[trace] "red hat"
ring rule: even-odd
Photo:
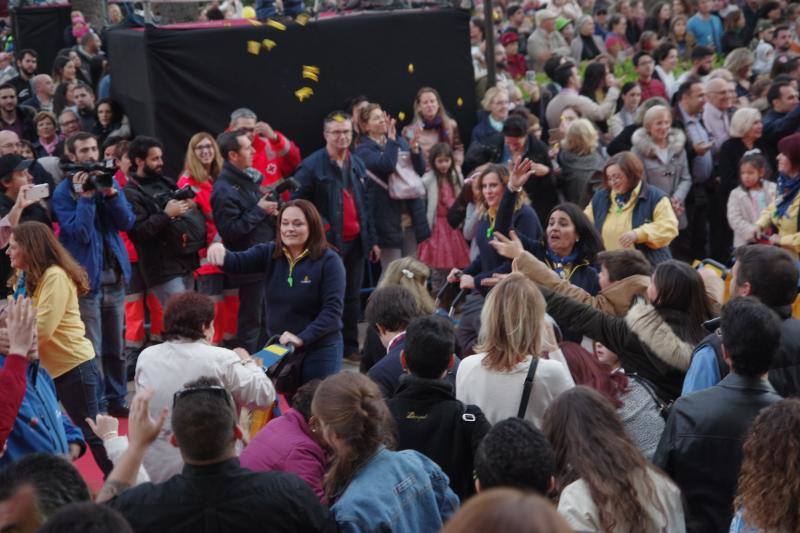
[[[787,157],[794,168],[800,168],[800,133],[795,133],[781,139],[778,143],[778,149],[780,153]]]
[[[511,43],[519,41],[519,37],[517,33],[512,31],[510,31],[505,33],[500,36],[500,41],[503,46],[505,46]]]

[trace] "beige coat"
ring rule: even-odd
[[[752,238],[757,228],[756,223],[761,213],[760,211],[755,211],[748,192],[741,187],[736,187],[730,194],[727,205],[727,220],[734,234],[734,247],[738,247],[748,243]],[[762,184],[763,189],[766,194],[766,205],[770,205],[774,201],[776,194],[776,183],[768,181],[763,181]]]
[[[598,123],[607,121],[614,114],[620,91],[618,87],[611,87],[608,91],[602,103],[598,104],[589,98],[571,91],[562,91],[551,100],[546,109],[546,116],[549,128],[558,128],[562,111],[567,107],[576,107],[580,112],[582,117]]]

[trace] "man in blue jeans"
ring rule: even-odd
[[[127,417],[126,397],[127,391],[127,379],[122,341],[124,320],[125,283],[130,277],[130,261],[118,232],[130,230],[135,220],[132,209],[113,177],[96,172],[90,173],[79,171],[67,177],[56,187],[53,197],[53,207],[60,225],[59,240],[88,273],[91,291],[79,299],[81,316],[86,328],[86,334],[102,364],[104,385],[98,389],[99,410],[115,416]],[[76,164],[86,164],[96,162],[100,156],[97,139],[89,133],[79,132],[69,137],[65,144],[67,157]]]

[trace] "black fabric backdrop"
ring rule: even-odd
[[[71,24],[70,17],[71,6],[65,4],[45,7],[32,7],[12,10],[12,26],[16,49],[19,50],[29,48],[36,50],[38,54],[38,73],[51,73],[53,64],[58,51],[65,47],[64,38],[64,30]]]
[[[463,140],[467,138],[475,121],[474,78],[469,50],[468,13],[456,10],[436,9],[374,13],[328,19],[301,26],[292,24],[284,32],[271,27],[253,25],[192,29],[148,28],[144,31],[123,29],[110,32],[108,38],[112,67],[112,95],[124,105],[135,133],[154,135],[165,143],[167,175],[175,176],[180,170],[189,137],[199,131],[220,132],[227,127],[231,110],[246,106],[298,143],[304,157],[323,145],[321,120],[328,112],[341,108],[348,97],[363,93],[396,116],[403,111],[406,123],[413,117],[413,100],[419,87],[432,86],[440,90],[446,109],[458,120]],[[247,52],[247,42],[271,39],[277,44],[270,52],[262,47],[258,56]],[[319,67],[319,83],[302,78],[303,65]],[[315,93],[302,103],[294,93],[302,87],[311,87]]]

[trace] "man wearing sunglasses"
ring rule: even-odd
[[[330,514],[307,484],[294,474],[279,472],[255,473],[240,467],[235,445],[242,435],[232,399],[216,377],[203,377],[186,385],[174,395],[171,417],[173,434],[172,443],[180,449],[185,465],[182,472],[161,484],[146,483],[132,488],[146,450],[160,432],[167,415],[166,408],[156,422],[149,415],[149,401],[154,391],[150,390],[137,394],[132,403],[129,424],[129,447],[108,478],[97,498],[97,502],[105,502],[122,513],[136,531],[189,531],[193,532],[228,531],[325,531],[331,527]]]

